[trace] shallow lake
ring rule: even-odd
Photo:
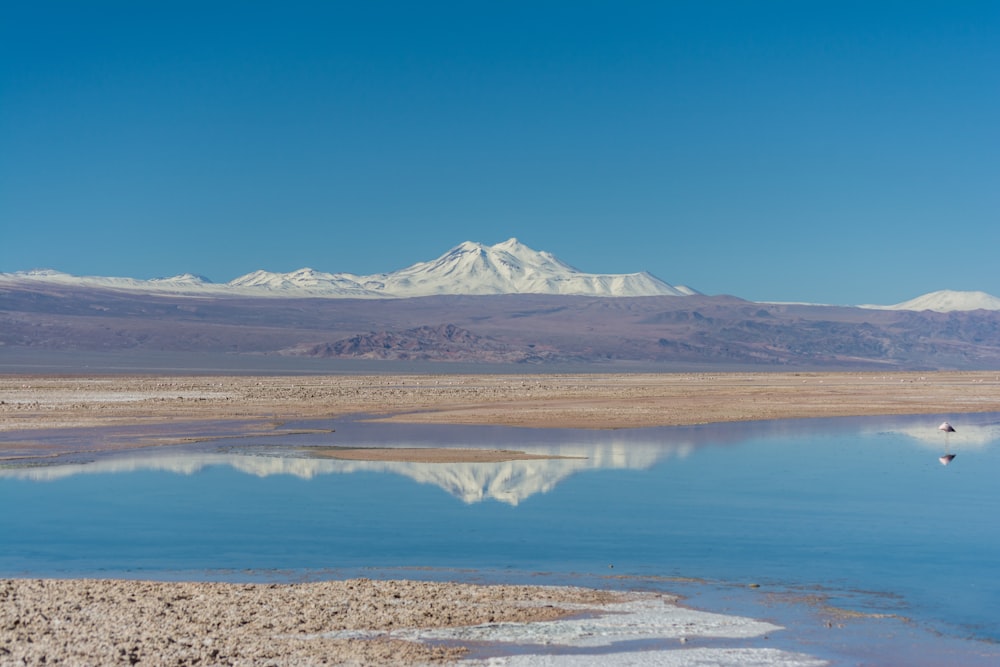
[[[810,420],[608,431],[419,426],[342,421],[286,424],[290,428],[335,430],[266,437],[255,435],[209,442],[35,461],[38,465],[0,468],[0,576],[117,576],[177,579],[304,578],[363,573],[368,569],[432,568],[475,577],[529,581],[539,573],[555,581],[615,576],[641,581],[677,577],[818,591],[833,605],[861,612],[899,614],[954,636],[1000,641],[1000,579],[995,568],[1000,561],[1000,414],[947,415],[957,432],[947,435],[936,428],[945,416]],[[417,463],[340,461],[312,457],[307,448],[329,445],[371,447],[487,447],[566,457],[497,463]],[[947,451],[957,456],[946,466],[938,460]],[[82,430],[76,437],[97,438],[98,434]]]

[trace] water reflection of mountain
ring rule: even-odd
[[[210,444],[134,450],[128,453],[100,455],[93,462],[0,469],[0,478],[52,481],[79,474],[101,474],[159,470],[188,475],[213,466],[226,466],[254,476],[289,475],[309,479],[320,476],[361,472],[388,473],[405,476],[419,483],[436,485],[467,504],[490,500],[516,505],[535,494],[548,492],[569,476],[590,471],[617,469],[645,470],[664,460],[683,458],[699,448],[738,445],[757,439],[795,439],[816,434],[882,433],[909,437],[921,446],[936,449],[945,446],[945,436],[936,428],[944,418],[950,419],[958,431],[949,435],[952,448],[984,448],[1000,439],[1000,414],[987,413],[947,417],[941,415],[785,420],[609,431],[389,424],[352,421],[297,424],[318,430],[266,438],[252,434],[243,438],[227,439],[230,449],[223,451]],[[311,446],[328,447],[332,445],[356,447],[472,447],[519,450],[535,455],[573,457],[487,463],[429,463],[337,460],[311,457],[301,452]],[[96,437],[88,431],[85,438]]]
[[[254,476],[289,475],[310,479],[323,475],[362,472],[392,473],[408,477],[419,483],[436,485],[467,504],[491,499],[515,506],[534,494],[547,492],[569,476],[588,470],[613,469],[647,469],[664,458],[686,456],[692,445],[611,441],[577,445],[532,446],[524,448],[534,454],[575,458],[538,459],[492,463],[432,463],[349,461],[282,455],[277,452],[252,454],[244,453],[160,453],[153,455],[137,452],[130,456],[101,459],[84,465],[66,465],[0,470],[0,477],[50,481],[80,474],[127,473],[141,471],[167,471],[180,474],[193,474],[211,466],[227,466]]]

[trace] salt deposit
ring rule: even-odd
[[[783,630],[780,626],[754,619],[699,611],[678,606],[672,598],[652,594],[639,596],[627,601],[602,605],[596,615],[594,605],[560,604],[561,608],[581,611],[581,616],[547,621],[490,623],[470,626],[398,630],[390,634],[354,631],[326,633],[321,636],[330,639],[371,639],[383,637],[414,642],[452,642],[465,645],[489,643],[506,645],[514,655],[463,661],[464,664],[488,667],[584,666],[605,667],[612,665],[658,665],[675,666],[700,665],[757,665],[763,667],[818,667],[828,662],[807,655],[770,648],[746,647],[684,647],[689,640],[722,639],[736,640],[760,637]],[[670,644],[671,648],[660,648],[664,644]]]

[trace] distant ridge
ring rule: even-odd
[[[478,364],[562,368],[602,368],[629,371],[832,369],[911,370],[1000,370],[1000,309],[946,312],[754,303],[729,296],[613,298],[531,294],[467,296],[442,295],[411,299],[262,298],[162,291],[155,292],[0,279],[0,367],[10,370],[68,368],[216,369],[363,370],[369,362],[417,372],[426,363]]]
[[[471,242],[461,243],[433,261],[421,262],[394,272],[362,276],[346,273],[327,273],[308,268],[286,273],[276,273],[258,270],[221,285],[191,274],[148,280],[108,277],[81,277],[50,270],[40,270],[0,274],[0,282],[25,282],[93,287],[151,293],[190,294],[223,294],[236,296],[358,298],[399,298],[442,295],[538,294],[616,297],[659,296],[691,296],[699,293],[691,288],[671,285],[646,272],[626,274],[595,274],[582,272],[560,261],[552,253],[536,251],[513,238],[492,246]]]
[[[890,310],[932,311],[939,312],[970,311],[977,310],[1000,310],[1000,298],[981,291],[965,291],[941,290],[925,294],[904,302],[892,305],[861,305],[860,308]]]
[[[122,277],[77,276],[50,269],[0,273],[0,285],[31,287],[59,286],[118,290],[142,294],[189,296],[391,299],[415,297],[461,295],[554,295],[606,297],[694,296],[702,293],[689,287],[669,284],[646,272],[623,274],[599,274],[583,272],[563,262],[548,252],[534,250],[511,237],[506,241],[491,246],[469,241],[461,243],[432,261],[420,262],[396,271],[363,276],[347,273],[329,273],[307,268],[285,273],[257,270],[225,283],[216,283],[202,276],[189,274],[146,280]],[[1000,298],[981,291],[939,290],[893,305],[864,304],[854,307],[875,310],[953,312],[984,310],[1000,312]],[[799,303],[804,306],[820,306],[824,304]]]

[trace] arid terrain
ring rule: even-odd
[[[560,605],[588,604],[593,606],[625,598],[620,594],[584,589],[501,585],[491,586],[363,579],[290,585],[147,582],[116,580],[0,580],[0,664],[212,665],[239,664],[411,664],[452,661],[466,653],[462,647],[431,645],[391,638],[393,629],[449,627],[490,623],[552,620],[574,612]],[[373,630],[384,633],[376,638],[351,638],[351,633]]]
[[[300,418],[328,418],[357,414],[403,423],[492,424],[541,428],[627,428],[754,420],[889,414],[939,414],[1000,411],[1000,374],[993,372],[939,372],[931,373],[710,373],[554,375],[260,376],[0,376],[0,431],[196,420],[267,420],[271,422]]]
[[[731,296],[592,297],[528,294],[445,296],[393,299],[252,298],[138,294],[118,290],[11,282],[0,285],[0,347],[8,357],[25,357],[44,365],[54,353],[114,353],[116,365],[128,356],[140,361],[168,354],[198,358],[212,365],[275,363],[324,370],[332,364],[362,361],[496,365],[546,372],[566,365],[629,370],[642,363],[654,370],[975,370],[1000,368],[1000,311],[931,312],[876,310],[853,307],[748,302]]]

